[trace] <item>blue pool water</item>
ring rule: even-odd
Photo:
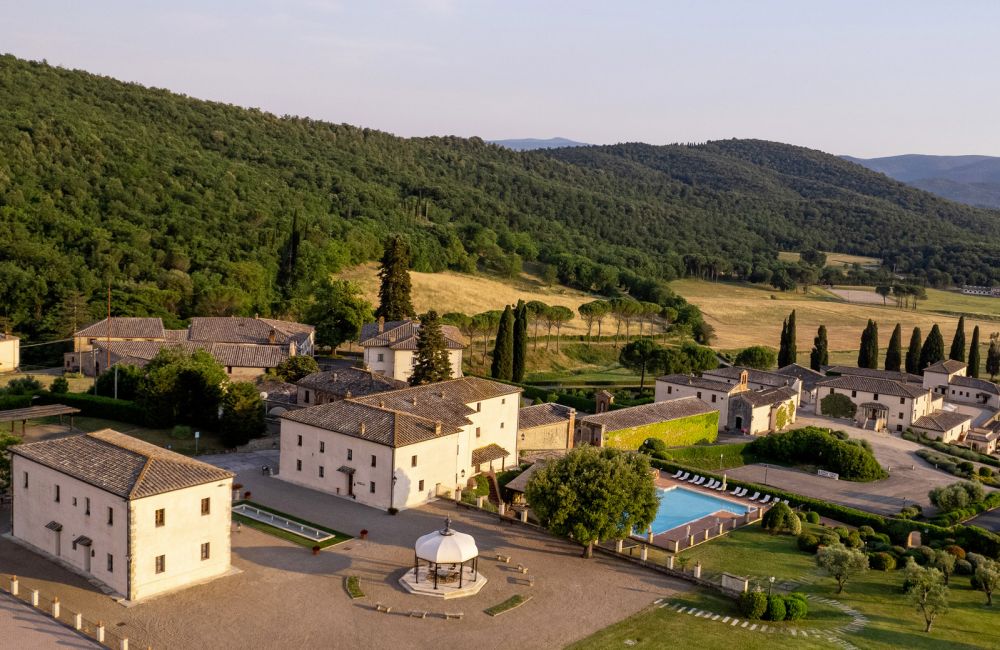
[[[657,489],[660,500],[658,512],[652,524],[652,529],[654,533],[658,534],[683,525],[721,510],[741,515],[747,512],[748,508],[738,503],[682,487],[675,487],[666,489]]]

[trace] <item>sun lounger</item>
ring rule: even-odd
[[[765,504],[769,502],[771,498],[770,495],[766,495],[758,502],[761,504]]]
[[[704,487],[709,488],[714,488],[715,484],[715,479],[709,479],[704,485]]]
[[[725,483],[722,483],[716,487],[716,490],[719,491],[725,491],[727,486],[726,485]]]
[[[732,491],[728,493],[733,496],[739,496],[738,492],[739,493],[741,488],[737,487],[732,490]]]
[[[699,477],[697,481],[696,480],[695,485],[702,485],[706,480],[707,479],[703,477]]]
[[[689,480],[688,478],[688,482],[694,483],[698,481],[701,477],[699,475],[695,474]]]
[[[682,481],[686,481],[690,475],[688,472],[684,472],[683,475],[678,478],[678,480]]]
[[[755,492],[755,494],[748,500],[755,501],[760,497],[760,493],[759,492]]]
[[[677,479],[683,472],[683,470],[678,470],[672,478]]]
[[[783,502],[784,504],[789,505],[789,500],[785,499]]]
[[[746,488],[740,488],[736,496],[740,497],[744,497],[748,493],[748,489]]]

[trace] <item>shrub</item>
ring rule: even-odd
[[[765,530],[769,530],[773,533],[785,533],[793,535],[798,535],[801,531],[801,522],[788,505],[783,503],[779,503],[770,509],[764,514],[762,521],[762,526]]]
[[[935,551],[931,547],[924,545],[911,550],[910,552],[915,561],[920,565],[926,565],[934,561]]]
[[[879,552],[869,555],[869,565],[873,570],[890,571],[895,569],[897,565],[895,557],[886,552]]]
[[[952,544],[944,547],[944,551],[949,553],[954,556],[958,559],[962,560],[966,559],[966,553],[964,549],[956,545]]]
[[[187,440],[193,438],[193,431],[191,427],[186,425],[175,425],[171,431],[170,436],[171,438],[179,440]]]
[[[872,540],[865,543],[865,547],[867,551],[871,553],[878,552],[889,552],[892,548],[890,544],[875,540]]]
[[[983,564],[987,561],[986,557],[978,553],[968,553],[965,559],[972,565],[974,569]]]
[[[843,543],[849,548],[860,548],[864,546],[864,542],[860,535],[857,531],[851,531]]]
[[[847,396],[837,393],[828,395],[820,400],[821,414],[839,418],[851,418],[855,415],[857,407]]]
[[[906,550],[903,546],[895,545],[891,547],[892,553],[898,558],[902,557],[906,554]]]
[[[814,534],[806,532],[800,534],[797,539],[797,544],[799,549],[806,552],[814,553],[817,549],[820,543],[820,539]]]
[[[55,395],[48,393],[40,393],[37,402],[41,404],[62,404],[80,409],[81,415],[91,417],[109,419],[141,425],[146,424],[146,413],[133,402],[88,394],[70,393]]]
[[[928,494],[932,503],[945,513],[964,509],[970,505],[982,502],[984,497],[982,485],[976,482],[963,481],[932,489]]]
[[[793,621],[804,619],[808,613],[808,606],[807,601],[803,598],[797,598],[795,593],[785,599],[785,603],[786,613],[785,620]]]
[[[806,521],[806,516],[804,512],[799,511],[795,513],[801,523]]]
[[[744,617],[750,620],[760,620],[768,608],[768,598],[761,590],[753,590],[742,594],[739,599],[739,607],[740,611]]]
[[[842,526],[837,527],[833,528],[833,532],[839,537],[841,541],[845,541],[849,536],[851,531],[847,528]]]
[[[61,395],[69,392],[69,385],[68,380],[64,377],[60,376],[55,378],[50,385],[49,390],[53,395]]]
[[[806,520],[811,524],[820,524],[820,515],[815,511],[809,510],[811,511],[806,512]]]
[[[955,573],[962,575],[971,575],[974,573],[974,569],[971,563],[967,560],[963,559],[956,560]]]
[[[767,608],[764,617],[765,620],[776,621],[781,621],[785,619],[786,615],[786,611],[785,598],[779,595],[773,595],[767,599]]]
[[[647,438],[641,445],[638,450],[653,455],[655,452],[666,453],[668,448],[666,444],[663,440],[656,438]]]
[[[862,539],[867,539],[871,536],[875,534],[874,530],[871,526],[865,525],[858,528],[858,533],[861,535]]]
[[[42,390],[42,385],[34,376],[28,375],[28,376],[16,378],[9,381],[4,391],[8,395],[29,395],[37,393]]]
[[[831,546],[840,543],[840,537],[834,534],[825,533],[820,536],[820,546]]]
[[[986,478],[992,477],[994,473],[992,469],[984,465],[979,467],[978,472],[979,476]]]
[[[861,446],[842,440],[827,429],[816,427],[806,427],[785,432],[781,432],[758,438],[747,445],[747,450],[756,457],[791,464],[820,464],[827,469],[836,472],[845,480],[862,481],[870,481],[885,478],[886,474],[871,452]]]

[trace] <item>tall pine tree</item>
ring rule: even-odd
[[[498,327],[491,368],[491,376],[495,379],[510,381],[513,377],[514,327],[514,318],[510,305],[507,305],[502,313]]]
[[[379,305],[375,313],[376,318],[382,317],[387,321],[397,321],[416,316],[411,299],[411,282],[409,272],[410,257],[408,245],[401,237],[397,236],[392,238],[385,250],[378,275],[380,279],[379,300]]]
[[[526,366],[528,313],[526,304],[523,300],[519,300],[514,311],[512,374],[513,381],[520,382],[523,380]]]
[[[447,343],[442,331],[440,318],[436,311],[430,310],[421,319],[420,328],[417,335],[417,339],[413,370],[409,383],[413,385],[432,383],[452,378],[452,372]]]
[[[943,336],[938,325],[934,324],[925,342],[921,351],[919,370],[921,374],[929,366],[945,359]]]
[[[949,359],[965,362],[966,358],[966,347],[965,324],[964,316],[960,316],[955,334],[952,343],[949,354]]]
[[[905,372],[912,374],[920,374],[920,360],[922,352],[922,333],[918,326],[913,329],[905,360]]]
[[[794,309],[784,323],[782,337],[782,344],[779,351],[778,366],[780,368],[797,362],[797,354],[796,313]]]
[[[877,325],[873,320],[869,319],[866,327],[862,334],[857,365],[861,368],[877,369],[878,365],[878,357],[879,353],[878,342],[878,334]]]
[[[978,378],[979,376],[981,362],[980,351],[980,330],[977,324],[974,328],[969,351],[967,367],[967,374],[969,377]]]
[[[897,372],[901,370],[902,366],[901,325],[897,323],[892,333],[886,355],[884,364],[885,370]]]
[[[819,372],[823,366],[829,365],[828,343],[827,338],[827,331],[825,325],[820,325],[817,332],[817,336],[814,339],[814,344],[810,354],[810,368]]]

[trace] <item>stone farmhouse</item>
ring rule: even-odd
[[[322,371],[308,375],[297,382],[297,404],[303,407],[322,404],[394,390],[404,389],[408,386],[406,382],[379,375],[371,371],[352,367],[329,371]]]
[[[800,396],[801,404],[806,405],[811,405],[815,403],[815,394],[816,384],[826,378],[826,375],[795,363],[777,369],[774,373],[799,380],[801,387]]]
[[[6,334],[0,333],[0,373],[13,371],[20,367],[20,338]]]
[[[410,379],[415,361],[415,353],[420,323],[416,320],[392,321],[387,322],[380,318],[377,322],[364,325],[361,331],[359,342],[364,351],[363,359],[365,368],[377,374],[403,381]],[[466,339],[456,327],[442,324],[441,328],[447,345],[453,378],[462,377],[462,362],[463,352],[468,345]]]
[[[966,376],[967,366],[964,362],[952,360],[945,360],[932,365],[925,369],[923,377],[923,386],[938,394],[944,395],[946,401],[984,407],[994,410],[1000,410],[1000,386],[990,381]]]
[[[682,446],[705,442],[712,442],[717,439],[719,408],[710,406],[697,397],[689,396],[583,416],[577,420],[574,435],[574,446],[587,445],[635,450],[648,438],[658,438],[670,446]]]
[[[292,356],[314,354],[315,328],[309,325],[272,319],[239,317],[193,317],[187,330],[166,330],[160,318],[113,317],[93,324],[75,333],[73,350],[64,356],[64,370],[68,372],[82,372],[87,376],[94,376],[118,364],[144,367],[164,347],[188,350],[202,349],[210,353],[225,369],[228,376],[235,380],[248,380],[260,376]]]
[[[702,372],[701,376],[682,375],[678,374],[662,376],[656,379],[654,398],[656,402],[683,397],[695,397],[711,407],[719,410],[718,431],[742,432],[747,435],[760,435],[781,429],[795,422],[801,395],[801,382],[798,378],[774,373],[738,367],[731,367]]]
[[[221,576],[230,570],[230,512],[233,473],[224,470],[108,429],[101,431],[12,446],[12,539],[92,580],[100,582],[122,598],[137,601]]]
[[[556,403],[541,403],[519,409],[518,448],[519,452],[530,452],[571,449],[574,445],[574,435],[576,419],[576,410]]]
[[[521,388],[475,377],[465,377],[446,381],[340,400],[287,412],[281,415],[280,473],[278,478],[384,510],[414,507],[440,495],[465,487],[470,479],[479,473],[503,469],[516,463],[519,401]]]

